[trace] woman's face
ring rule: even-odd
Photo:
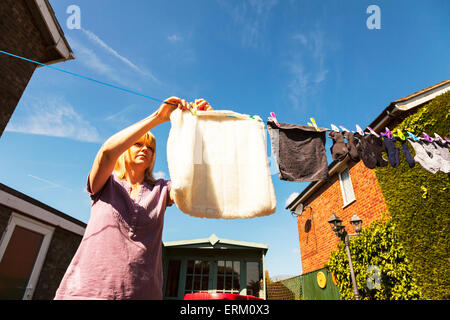
[[[141,165],[147,168],[151,165],[153,158],[153,154],[154,152],[151,146],[145,144],[145,139],[141,139],[131,146],[129,150],[129,154],[130,158],[129,161],[137,165]]]

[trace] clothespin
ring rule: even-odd
[[[390,139],[394,138],[393,137],[391,132],[386,126],[385,128],[386,132],[385,130],[385,135]]]
[[[314,118],[310,118],[311,122],[312,122],[312,126],[317,130],[315,131],[320,131],[320,130],[317,125]]]
[[[279,128],[280,126],[280,124],[279,124],[275,115],[274,112],[270,112],[270,114],[273,120],[274,123],[275,121],[275,123]]]
[[[356,128],[358,133],[362,136],[364,136],[364,133],[360,126],[357,124],[356,123]]]
[[[424,132],[423,131],[423,135],[425,139],[429,142],[433,142],[433,139],[428,135]]]
[[[349,130],[344,127],[340,125],[339,127],[344,131],[351,132]]]
[[[446,137],[444,139],[448,142],[450,142],[450,139]]]
[[[312,123],[308,122],[307,121],[308,126],[313,127]]]
[[[415,135],[408,131],[407,130],[407,134],[415,141],[418,141],[419,140]]]
[[[367,128],[370,132],[372,134],[376,136],[376,137],[380,137],[379,136],[371,127],[367,127]]]
[[[397,129],[397,134],[401,140],[405,140],[405,137],[400,129]]]
[[[340,132],[339,128],[337,127],[333,124],[331,124],[331,126],[332,130],[336,132]]]

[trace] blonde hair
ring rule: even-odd
[[[145,181],[151,184],[155,184],[156,180],[153,176],[153,170],[155,162],[156,156],[156,140],[154,135],[149,131],[140,139],[137,141],[144,140],[145,145],[149,147],[153,150],[152,160],[150,165],[145,171],[144,181]],[[128,149],[120,155],[115,164],[114,171],[120,179],[124,178],[126,171],[125,155],[128,153],[129,158],[130,156],[130,149]]]

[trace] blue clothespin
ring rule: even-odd
[[[407,133],[414,141],[418,141],[419,140],[418,137],[417,137],[413,134],[411,132],[407,131]]]

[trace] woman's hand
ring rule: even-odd
[[[213,109],[206,100],[202,99],[196,99],[195,102],[196,106],[197,104],[197,109],[201,111],[209,111],[213,110]]]
[[[163,101],[166,103],[162,103],[157,111],[157,116],[160,121],[163,122],[169,121],[171,113],[176,109],[185,110],[189,110],[190,107],[188,103],[183,99],[181,99],[177,97],[171,97]]]

